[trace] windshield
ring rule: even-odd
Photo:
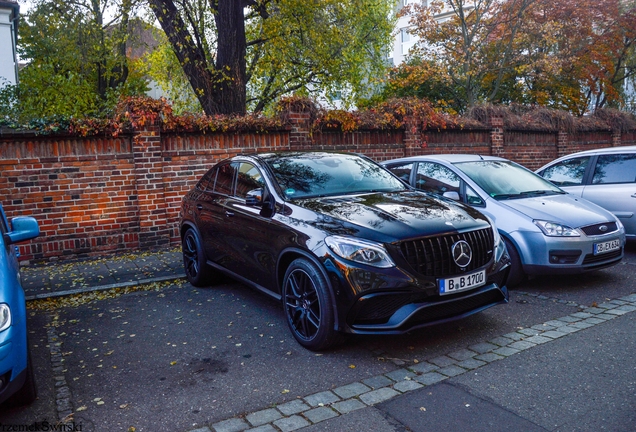
[[[484,190],[487,194],[496,199],[505,199],[524,198],[530,196],[554,194],[561,194],[565,193],[560,189],[536,174],[510,161],[473,161],[454,164],[460,169]]]
[[[385,169],[367,159],[355,155],[320,153],[301,153],[286,155],[275,155],[267,159],[268,164],[272,171],[286,199],[296,199],[320,196],[327,196],[373,192],[386,192],[406,190],[407,188],[404,184]]]

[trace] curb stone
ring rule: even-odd
[[[121,288],[127,288],[142,285],[168,281],[185,279],[185,274],[176,274],[174,275],[131,281],[98,286],[92,286],[69,290],[40,294],[25,296],[25,301],[37,300],[85,293],[97,291],[102,291]]]
[[[64,373],[63,357],[61,348],[62,344],[53,321],[48,322],[47,337],[49,347],[52,370],[54,375],[55,385],[56,408],[59,422],[64,423],[71,418],[74,411],[72,402],[73,398],[70,388],[67,383]]]

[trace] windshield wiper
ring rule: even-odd
[[[544,194],[550,191],[542,190],[534,190],[532,191],[526,191],[520,192],[520,195],[535,195]]]
[[[523,195],[535,195],[554,194],[562,194],[566,193],[566,192],[559,190],[536,190],[532,191],[525,191],[520,193]]]
[[[491,194],[491,197],[497,199],[507,199],[524,197],[536,195],[553,194],[561,193],[560,191],[546,190],[534,190],[530,191],[525,191],[517,193],[501,194]]]
[[[507,194],[493,194],[495,193],[489,195],[495,199],[504,199],[517,198],[523,195],[519,194],[521,193]]]

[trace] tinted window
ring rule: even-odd
[[[237,164],[226,164],[219,167],[218,172],[216,177],[216,181],[214,189],[215,192],[220,194],[231,195],[233,194],[233,188],[234,180],[236,176],[237,168],[236,170]]]
[[[206,173],[202,178],[197,185],[197,187],[199,190],[211,192],[214,190],[214,186],[217,170],[213,168]]]
[[[260,171],[253,165],[249,163],[240,163],[236,189],[236,196],[243,198],[247,198],[247,193],[255,189],[259,189],[264,187],[264,182]]]
[[[397,177],[401,178],[405,182],[410,184],[410,177],[413,166],[413,163],[405,163],[407,164],[393,165],[389,167],[390,171],[394,173]]]
[[[418,164],[418,167],[416,175],[416,188],[441,195],[446,192],[453,191],[459,193],[460,179],[454,172],[440,164],[428,162],[423,162]]]
[[[596,164],[592,184],[618,183],[634,183],[636,180],[636,154],[619,154],[615,155],[603,155],[599,156]]]
[[[268,163],[286,199],[294,199],[319,196],[329,196],[370,192],[384,192],[405,190],[406,186],[385,169],[369,160],[355,155],[333,154],[305,154],[274,156],[268,159]]]
[[[583,182],[583,178],[590,159],[589,157],[582,157],[562,161],[544,170],[541,174],[544,178],[559,186],[568,186],[581,185]]]

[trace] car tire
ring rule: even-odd
[[[30,348],[27,348],[27,358],[26,377],[23,386],[13,395],[7,400],[7,405],[11,407],[20,407],[29,405],[35,401],[37,397],[37,390],[35,381],[34,372],[31,356]]]
[[[511,265],[506,285],[509,287],[514,287],[518,285],[524,281],[526,277],[525,273],[524,273],[519,254],[516,248],[510,240],[504,239],[508,253],[510,257]]]
[[[196,287],[200,287],[209,286],[215,273],[213,269],[206,263],[206,259],[199,234],[193,228],[188,228],[182,238],[182,250],[185,274],[189,282]]]
[[[334,329],[335,313],[330,296],[330,289],[321,271],[311,262],[304,258],[298,258],[291,263],[286,272],[283,283],[282,297],[285,314],[288,325],[294,337],[301,346],[313,351],[319,351],[334,347],[342,340],[342,335]]]

